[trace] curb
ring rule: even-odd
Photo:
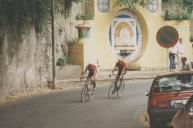
[[[124,78],[124,80],[142,80],[145,79],[143,80],[148,79],[153,79],[156,77],[154,76],[148,76],[146,77],[136,77]],[[57,80],[56,83],[60,83],[69,82],[80,82],[80,79],[66,79],[64,80]],[[105,79],[100,78],[100,79],[95,80],[98,81],[110,81],[114,78],[103,78]],[[85,81],[84,79],[83,81]]]

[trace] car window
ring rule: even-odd
[[[186,75],[181,75],[167,76],[158,78],[154,81],[153,86],[153,91],[156,92],[173,92],[178,91],[189,90],[193,90],[193,75],[189,75],[190,74]]]

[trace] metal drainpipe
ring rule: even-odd
[[[53,89],[55,89],[55,78],[56,74],[55,67],[55,33],[54,18],[54,0],[52,0],[51,3],[51,23],[52,27],[51,25],[52,33],[52,70],[53,80],[52,85],[53,83]]]

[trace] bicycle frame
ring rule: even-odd
[[[109,87],[108,93],[108,97],[113,97],[116,93],[116,96],[120,96],[120,92],[121,93],[124,91],[125,87],[125,83],[123,77],[124,74],[123,74],[118,78],[120,79],[117,79],[117,75],[115,74],[111,74],[115,76],[116,76],[112,81],[111,85]],[[108,76],[111,77],[111,75]]]
[[[93,91],[93,87],[92,83],[91,78],[85,77],[87,78],[82,88],[81,93],[81,102],[88,101],[92,100],[92,99],[94,95]]]
[[[120,79],[117,79],[117,74],[111,74],[115,76],[116,76],[113,80],[116,82],[117,80],[117,84],[119,80],[121,83],[124,82],[124,77],[123,79],[124,74],[123,74],[118,78]],[[111,76],[110,75],[110,77],[111,77]]]

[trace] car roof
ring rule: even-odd
[[[156,78],[159,77],[164,77],[168,76],[169,78],[169,76],[182,75],[189,75],[187,74],[193,75],[193,71],[177,71],[173,72],[170,72],[157,75]]]

